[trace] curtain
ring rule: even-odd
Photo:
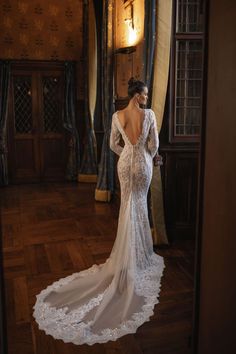
[[[91,119],[91,123],[92,131],[94,131],[94,119],[96,102],[97,94],[97,45],[96,22],[95,11],[94,7],[93,0],[89,0],[89,56],[88,60],[89,66],[88,74],[89,86],[88,88],[89,92],[89,112]]]
[[[96,22],[94,10],[93,1],[89,0],[89,1],[84,2],[83,12],[84,10],[84,46],[85,68],[86,72],[84,85],[85,87],[85,120],[86,132],[84,150],[81,166],[78,179],[81,182],[96,182],[97,178],[97,157],[96,152],[97,148],[96,143],[96,139],[94,129],[94,113],[96,101],[97,70],[97,58],[96,35]]]
[[[7,131],[7,110],[9,97],[10,75],[10,61],[1,61],[0,66],[0,185],[3,186],[8,185],[8,179],[7,156],[7,143],[6,138],[7,134],[6,129]]]
[[[145,0],[145,9],[144,32],[144,81],[147,85],[149,92],[148,107],[151,102],[152,91],[153,79],[154,58],[156,31],[156,0]]]
[[[148,97],[147,108],[151,108],[152,92],[153,79],[154,65],[154,54],[156,42],[155,43],[156,33],[156,0],[145,0],[144,4],[145,8],[144,32],[143,46],[144,52],[144,69],[143,71],[144,81],[147,85],[148,89]],[[152,234],[154,233],[153,228],[152,212],[151,197],[151,186],[149,187],[147,198],[148,210],[148,214],[150,225],[152,230]]]
[[[70,132],[71,136],[69,146],[69,155],[67,164],[66,175],[66,180],[77,180],[78,169],[80,164],[80,154],[79,141],[79,137],[76,125],[75,110],[75,94],[76,90],[75,83],[75,63],[71,62],[65,62],[65,102],[63,118],[63,125],[66,130]]]
[[[157,25],[156,48],[154,63],[154,71],[152,95],[152,108],[157,118],[157,125],[159,133],[161,129],[163,117],[165,102],[167,89],[169,70],[170,47],[172,12],[172,0],[157,0]],[[168,239],[166,234],[166,230],[164,217],[163,196],[160,166],[154,168],[153,178],[151,184],[151,193],[152,215],[154,230],[153,238],[154,240],[154,244],[169,244]]]
[[[100,201],[110,201],[114,186],[114,153],[110,150],[109,143],[112,114],[114,113],[113,96],[113,25],[113,14],[114,0],[104,0],[103,5],[103,17],[102,40],[102,64],[101,77],[102,103],[101,101],[102,109],[102,114],[104,134],[102,147],[101,158],[98,171],[98,179],[95,192],[95,200]]]

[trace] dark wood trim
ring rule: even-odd
[[[200,145],[199,168],[198,183],[197,212],[196,233],[195,248],[194,287],[193,315],[192,336],[192,354],[198,354],[199,328],[200,299],[200,285],[201,263],[202,235],[203,219],[204,197],[204,184],[205,164],[206,142],[206,131],[207,109],[207,92],[208,70],[208,52],[209,40],[208,42],[209,34],[209,0],[203,0],[203,5],[202,9],[204,13],[204,25],[205,31],[203,42],[203,73],[202,114],[200,134],[201,138]]]
[[[179,33],[175,33],[175,39],[178,40],[182,40],[180,39],[187,40],[202,40],[203,38],[203,32],[194,32],[190,33],[189,31],[188,33],[182,32],[184,33],[177,32]]]
[[[4,284],[3,263],[3,251],[2,230],[2,224],[1,213],[0,216],[0,353],[8,354],[7,332],[6,310],[5,301],[5,288]],[[1,207],[1,202],[0,205]]]
[[[173,145],[160,144],[160,148],[159,150],[163,152],[195,152],[199,152],[200,150],[200,148],[199,143],[197,146],[196,144],[191,146],[185,144],[184,146],[182,141],[182,144],[176,145],[173,146]]]
[[[52,60],[10,60],[12,66],[13,64],[14,66],[14,68],[19,69],[17,68],[23,69],[24,67],[27,71],[27,68],[34,68],[36,67],[38,69],[43,68],[45,71],[46,67],[48,70],[56,69],[64,67],[64,65],[66,61]]]

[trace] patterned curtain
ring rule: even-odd
[[[65,102],[63,120],[63,125],[66,130],[70,132],[71,136],[69,146],[69,155],[67,164],[66,177],[67,179],[72,181],[77,180],[78,169],[80,164],[80,154],[79,141],[79,137],[76,125],[75,110],[75,94],[76,90],[75,83],[75,62],[65,62]]]
[[[100,201],[105,201],[109,202],[114,188],[114,153],[110,150],[109,143],[112,114],[114,113],[113,96],[113,25],[114,27],[113,17],[114,0],[104,0],[103,5],[103,16],[102,39],[102,64],[101,77],[102,103],[101,101],[102,109],[102,114],[104,133],[100,164],[99,162],[98,179],[95,194],[95,200]]]
[[[89,11],[92,5],[92,1],[84,0],[83,12],[84,14],[84,54],[85,72],[86,70],[84,86],[85,92],[85,122],[86,132],[84,150],[81,166],[78,179],[81,182],[96,182],[97,178],[97,174],[96,139],[93,125],[93,121],[94,117],[90,115],[95,111],[91,108],[91,94],[90,85],[93,84],[90,79],[89,75],[91,60],[89,62],[89,54],[91,42],[91,39],[89,31],[89,24],[91,21],[95,21],[94,12]],[[93,18],[90,18],[91,14],[93,15]]]
[[[10,75],[10,61],[1,61],[0,66],[0,185],[3,186],[8,185],[8,180],[7,157],[7,144],[6,137],[7,111],[9,97]]]

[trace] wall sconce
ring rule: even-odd
[[[125,5],[125,10],[126,16],[124,20],[125,24],[126,22],[134,31],[134,19],[133,2],[135,0],[129,0],[131,1],[125,0],[124,0],[124,4],[128,2],[129,3]]]
[[[125,47],[119,48],[115,50],[115,54],[130,54],[136,51],[136,46],[128,46],[130,47]]]

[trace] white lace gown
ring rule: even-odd
[[[131,144],[119,121],[117,112],[113,113],[110,140],[110,147],[116,154],[120,155],[117,166],[121,189],[121,201],[116,239],[109,257],[104,264],[95,264],[91,267],[56,281],[38,294],[33,313],[40,329],[57,339],[61,339],[65,342],[71,342],[77,345],[86,343],[90,345],[97,343],[103,343],[137,331],[138,327],[150,319],[153,314],[154,305],[157,304],[161,285],[161,278],[165,267],[163,258],[153,252],[153,245],[147,210],[147,195],[152,176],[153,162],[153,157],[157,152],[159,144],[158,134],[154,112],[150,109],[145,109],[142,130],[136,144]],[[122,136],[125,144],[124,148],[119,145],[120,134]]]

